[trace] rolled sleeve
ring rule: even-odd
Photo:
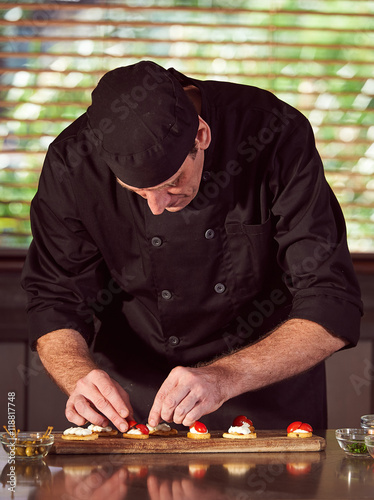
[[[346,339],[349,343],[349,347],[355,346],[359,339],[361,315],[361,309],[358,304],[348,301],[346,297],[333,296],[330,289],[325,293],[321,290],[316,294],[308,296],[298,296],[294,301],[290,318],[306,319],[319,324],[331,333]]]
[[[38,191],[32,202],[31,211],[31,219],[33,238],[22,273],[22,285],[27,293],[27,305],[30,345],[32,349],[36,349],[36,342],[38,338],[50,332],[61,329],[74,329],[81,333],[88,344],[92,341],[94,334],[94,325],[92,309],[88,306],[87,298],[94,301],[99,289],[104,286],[105,266],[96,246],[80,222],[72,188],[70,184],[68,175],[61,176],[63,161],[51,148],[46,157],[41,176]]]
[[[281,145],[272,182],[272,188],[274,197],[272,211],[276,218],[276,238],[278,245],[278,263],[283,271],[283,279],[293,297],[293,302],[290,317],[308,319],[321,325],[334,335],[345,338],[352,346],[356,344],[359,338],[362,309],[359,286],[354,271],[347,243],[345,223],[341,209],[325,178],[322,163],[315,147],[314,138],[311,128],[306,119],[300,119],[297,126]]]

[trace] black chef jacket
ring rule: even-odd
[[[189,206],[176,213],[152,214],[143,198],[121,187],[108,167],[100,158],[88,130],[86,113],[59,135],[49,148],[31,211],[33,239],[24,269],[23,286],[27,290],[31,346],[41,336],[56,329],[71,328],[78,330],[93,348],[105,369],[122,384],[129,393],[138,419],[145,419],[158,389],[172,367],[196,365],[256,341],[288,318],[302,318],[317,322],[331,332],[348,340],[351,346],[358,342],[361,301],[346,242],[345,224],[338,204],[326,182],[310,125],[303,115],[268,92],[254,87],[214,81],[196,81],[170,69],[183,85],[194,84],[200,89],[202,97],[202,117],[211,127],[212,141],[206,152],[200,190]],[[225,428],[236,414],[248,414],[258,428],[280,428],[295,420],[306,421],[318,428],[326,427],[325,373],[323,363],[303,374],[261,390],[249,392],[226,403],[212,416],[202,419],[214,428]],[[289,345],[290,350],[305,347]]]

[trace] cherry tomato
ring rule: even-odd
[[[142,434],[149,434],[149,430],[146,425],[142,424],[139,424],[135,426],[136,428],[140,430]]]
[[[189,472],[190,476],[196,479],[200,479],[204,477],[205,476],[207,471],[207,467],[205,466],[190,466],[189,468]]]
[[[312,427],[308,424],[306,423],[302,423],[300,427],[298,428],[301,430],[303,430],[309,432],[313,432],[313,431]]]
[[[313,431],[312,427],[308,424],[307,423],[303,423],[300,421],[296,421],[292,423],[287,427],[287,433],[295,432],[296,431],[300,429],[300,430],[304,430],[308,432],[312,432]]]
[[[243,423],[247,423],[249,426],[253,426],[253,422],[250,419],[243,415],[240,415],[236,417],[233,422],[233,426],[235,426],[239,427],[243,425]]]
[[[311,472],[312,467],[310,463],[287,463],[286,466],[287,472],[292,475],[300,475],[307,474]]]
[[[128,469],[130,476],[131,477],[138,478],[142,478],[147,477],[148,473],[148,467],[146,466],[141,466],[137,467],[135,466],[133,467],[129,467]]]
[[[190,428],[190,429],[193,428],[198,432],[201,433],[207,433],[207,427],[202,422],[196,421]]]
[[[133,426],[134,428],[137,424],[138,423],[134,420],[128,420],[127,422],[128,422],[129,428],[130,430]]]

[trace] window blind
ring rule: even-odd
[[[172,67],[195,78],[224,80],[253,85],[267,89],[305,114],[313,126],[319,151],[323,160],[327,179],[338,198],[346,218],[350,250],[354,253],[374,253],[374,87],[373,63],[374,37],[374,0],[317,0],[311,3],[304,0],[188,0],[67,1],[56,0],[50,3],[21,1],[0,2],[0,104],[1,108],[0,129],[1,152],[0,157],[0,247],[27,247],[31,239],[29,217],[30,202],[35,192],[45,152],[53,138],[86,109],[90,101],[90,94],[99,79],[106,71],[144,59],[150,59],[166,67]]]

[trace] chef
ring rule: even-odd
[[[210,428],[225,428],[237,414],[247,414],[259,429],[286,427],[291,421],[302,420],[317,428],[327,427],[324,360],[337,351],[358,343],[361,308],[360,294],[347,247],[345,225],[341,210],[324,177],[310,125],[302,114],[265,90],[249,86],[189,78],[173,69],[167,70],[148,60],[116,69],[105,74],[93,92],[90,108],[56,138],[49,148],[31,210],[33,238],[23,272],[23,286],[27,292],[31,348],[36,349],[48,373],[67,395],[66,418],[78,426],[88,422],[103,426],[110,423],[125,432],[129,417],[155,425],[162,421],[188,426],[201,418]]]

